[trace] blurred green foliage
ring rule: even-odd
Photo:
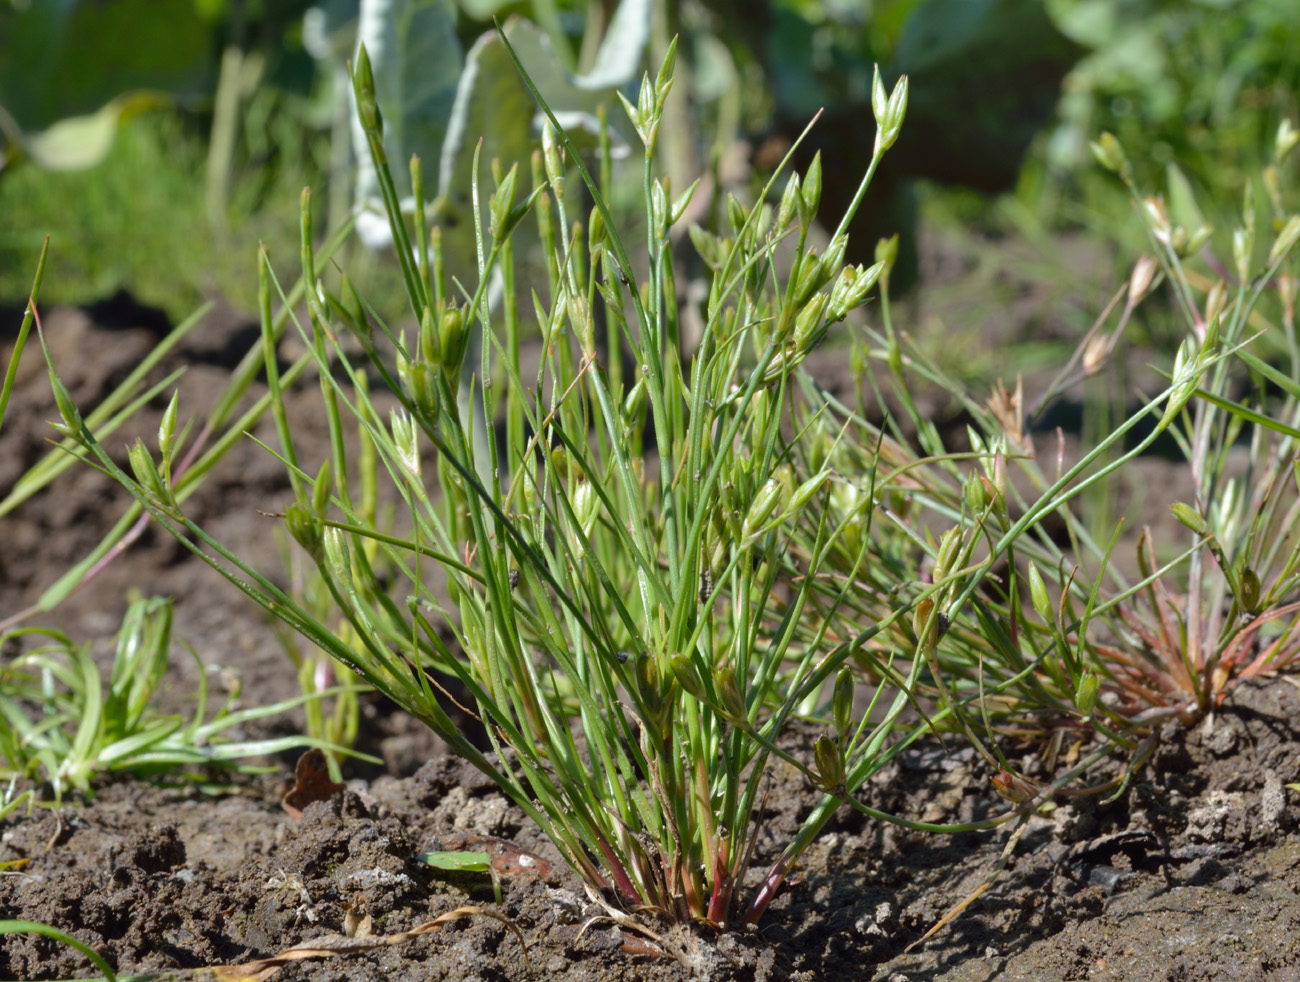
[[[1087,145],[1103,131],[1113,132],[1130,152],[1139,186],[1166,189],[1168,164],[1175,164],[1186,176],[1210,222],[1223,225],[1236,220],[1241,190],[1270,160],[1279,122],[1300,116],[1300,10],[1292,0],[1049,0],[1048,8],[1061,30],[1091,51],[1067,77],[1057,112],[1058,124],[1042,140],[1024,176],[1021,198],[1041,215],[1054,215],[1057,224],[1081,225],[1114,238],[1119,234],[1133,250],[1143,245],[1139,223],[1133,219],[1124,188],[1095,166]]]
[[[1237,187],[1267,159],[1278,122],[1300,109],[1300,22],[1294,0],[930,0],[656,0],[654,45],[682,35],[681,105],[665,120],[666,163],[676,183],[715,166],[740,138],[751,140],[756,174],[764,171],[766,143],[780,150],[819,108],[826,113],[806,145],[822,151],[828,196],[852,193],[874,136],[868,102],[872,66],[912,77],[909,125],[849,246],[870,253],[878,236],[913,223],[919,204],[940,199],[939,211],[986,228],[1043,236],[1082,226],[1112,239],[1127,233],[1132,250],[1143,245],[1122,189],[1095,167],[1086,147],[1105,128],[1129,148],[1143,186],[1163,186],[1167,163],[1177,160],[1210,223],[1239,206]],[[44,233],[52,233],[50,297],[85,300],[123,287],[179,317],[202,295],[220,292],[242,307],[251,301],[246,255],[233,242],[292,243],[294,214],[283,206],[304,183],[331,190],[318,196],[330,217],[350,208],[353,184],[339,92],[340,61],[352,50],[359,0],[54,0],[0,3],[0,132],[9,166],[0,171],[0,298],[22,297]],[[447,0],[463,51],[489,28],[491,16],[531,18],[565,72],[590,71],[617,3],[609,0]],[[993,207],[968,194],[914,190],[917,178],[994,192],[1018,189]],[[24,154],[48,169],[103,161],[80,174],[45,173],[19,163]],[[426,186],[437,188],[438,160],[425,160]],[[329,53],[313,47],[312,36],[324,36]],[[162,100],[167,111],[135,115]],[[82,127],[55,133],[69,119]]]
[[[155,89],[179,95],[196,95],[212,84],[213,25],[202,17],[193,0],[117,0],[111,3],[90,3],[53,0],[22,5],[0,6],[0,103],[23,131],[40,130],[66,117],[93,113],[111,98],[132,89]]]
[[[1061,121],[1047,149],[1049,160],[1072,170],[1088,164],[1087,142],[1103,129],[1112,132],[1127,146],[1142,147],[1145,164],[1135,162],[1138,180],[1153,178],[1171,161],[1215,192],[1235,188],[1241,171],[1252,171],[1267,163],[1280,116],[1295,114],[1300,93],[1300,10],[1292,0],[1179,0],[1056,0],[1049,4],[1061,29],[1092,51],[1072,72],[1059,109]]]
[[[235,207],[242,217],[222,235],[214,235],[206,220],[201,185],[206,149],[206,138],[175,113],[155,112],[123,125],[106,159],[94,168],[62,173],[19,167],[0,181],[0,297],[12,300],[26,295],[37,256],[47,233],[52,242],[45,295],[47,304],[91,302],[125,288],[144,304],[162,307],[177,324],[206,296],[221,295],[243,309],[252,309],[257,282],[248,275],[259,238],[277,255],[292,255],[297,249],[295,229],[278,204],[295,199],[308,163],[300,156],[275,169],[252,167],[234,191]]]

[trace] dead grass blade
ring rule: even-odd
[[[218,982],[261,982],[274,976],[281,968],[300,961],[337,957],[389,946],[396,946],[437,930],[446,924],[466,917],[483,916],[498,920],[516,935],[523,951],[526,971],[532,972],[524,936],[516,925],[499,913],[479,906],[467,905],[448,912],[407,931],[384,936],[354,937],[339,934],[313,939],[310,943],[281,952],[273,956],[238,965],[213,967],[194,972],[193,979],[212,979]]]

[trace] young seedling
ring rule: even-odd
[[[502,901],[500,876],[493,865],[489,853],[483,852],[432,851],[416,855],[417,860],[449,875],[446,879],[455,884],[463,883],[465,874],[488,874],[496,901],[499,905]]]

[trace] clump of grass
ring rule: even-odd
[[[1187,463],[1188,501],[1170,502],[1174,517],[1192,533],[1185,566],[1158,568],[1153,539],[1145,529],[1136,545],[1142,581],[1129,591],[1122,583],[1093,592],[1108,607],[1105,627],[1088,640],[1087,617],[1065,639],[1060,632],[1075,619],[1064,604],[1054,626],[1058,646],[1065,640],[1088,662],[1102,696],[1101,709],[1117,719],[1151,721],[1176,716],[1189,723],[1213,711],[1239,680],[1293,665],[1300,657],[1300,543],[1295,541],[1297,460],[1300,453],[1300,356],[1295,337],[1296,270],[1293,255],[1300,233],[1300,217],[1284,210],[1278,168],[1296,143],[1294,132],[1285,124],[1279,134],[1274,160],[1261,181],[1269,193],[1268,249],[1262,261],[1256,258],[1257,218],[1252,185],[1247,187],[1240,226],[1232,233],[1228,262],[1213,248],[1211,228],[1183,228],[1172,220],[1162,198],[1140,196],[1116,142],[1106,142],[1100,152],[1104,161],[1122,177],[1140,211],[1175,306],[1184,313],[1189,335],[1175,358],[1171,376],[1191,399],[1174,413],[1167,408],[1160,422],[1174,438]],[[1204,352],[1223,348],[1236,354],[1189,376]],[[1251,352],[1283,351],[1281,370]],[[1035,591],[1039,610],[1045,606],[1041,587]],[[1244,381],[1247,399],[1234,400]]]
[[[645,266],[634,263],[591,176],[539,93],[548,120],[526,195],[518,167],[493,166],[495,189],[485,202],[473,187],[478,280],[468,285],[446,279],[439,238],[417,207],[413,237],[394,192],[365,52],[354,74],[359,113],[378,172],[417,329],[410,338],[380,322],[346,277],[327,290],[312,248],[309,194],[303,198],[303,266],[310,323],[301,327],[318,369],[333,451],[320,465],[300,459],[281,396],[271,312],[275,282],[264,252],[260,272],[266,367],[283,459],[296,492],[285,525],[313,561],[347,630],[338,632],[187,520],[168,484],[169,447],[159,461],[138,445],[129,475],[111,463],[63,393],[64,424],[159,522],[279,618],[435,730],[534,819],[612,916],[649,911],[719,927],[758,920],[798,858],[841,804],[922,830],[984,827],[1012,817],[1014,811],[974,825],[936,826],[880,814],[856,800],[856,791],[926,726],[906,711],[926,661],[862,654],[941,588],[935,584],[835,638],[830,629],[854,601],[854,575],[872,564],[874,455],[851,477],[820,464],[801,474],[802,443],[822,410],[794,382],[810,349],[861,302],[887,264],[843,268],[848,213],[821,254],[809,242],[820,193],[820,165],[789,179],[775,206],[727,199],[725,227],[692,235],[712,274],[701,339],[693,353],[682,350],[670,233],[696,188],[675,196],[655,174],[655,153],[676,47],[626,110],[644,145]],[[825,797],[754,891],[743,886],[756,846],[768,765],[776,757],[796,767]],[[382,532],[355,502],[357,474],[342,440],[346,418],[361,424],[408,515],[409,533]],[[860,190],[864,191],[903,122],[907,82],[888,94],[877,79],[874,103],[880,134]],[[512,234],[531,214],[547,257],[547,282],[526,290],[518,281]],[[790,722],[810,715],[828,726],[806,760],[781,740]],[[540,364],[525,375],[520,333],[529,310],[542,337]],[[492,751],[484,752],[452,722],[452,710],[477,719]],[[376,373],[401,405],[381,413],[364,380]],[[568,168],[576,166],[594,205],[582,222]],[[424,199],[419,160],[411,166],[417,204]],[[469,694],[463,705],[448,691],[448,676]],[[394,572],[386,583],[375,572],[380,561]]]
[[[1166,377],[1170,383],[1071,466],[1037,454],[1022,390],[997,386],[985,404],[962,392],[891,328],[886,290],[883,327],[858,358],[881,365],[918,433],[919,453],[854,424],[835,452],[845,462],[876,444],[894,457],[896,470],[882,477],[882,517],[898,534],[879,537],[885,561],[859,579],[854,607],[871,617],[890,609],[909,588],[896,577],[917,562],[929,565],[928,581],[946,586],[936,597],[937,629],[914,627],[915,644],[932,668],[926,683],[990,761],[999,790],[1018,800],[1041,799],[1041,789],[1015,774],[992,738],[995,733],[1047,736],[1056,750],[1094,733],[1102,746],[1129,753],[1128,777],[1150,750],[1163,722],[1176,718],[1189,723],[1210,714],[1243,678],[1296,665],[1300,654],[1300,545],[1295,540],[1300,422],[1300,361],[1295,340],[1295,246],[1300,237],[1300,217],[1285,211],[1276,167],[1297,142],[1289,126],[1282,126],[1273,168],[1263,176],[1271,213],[1265,250],[1257,247],[1256,205],[1250,189],[1224,261],[1215,252],[1211,228],[1179,226],[1161,198],[1140,195],[1119,145],[1107,137],[1097,146],[1100,159],[1124,180],[1147,227],[1153,258],[1144,259],[1038,405],[1102,369],[1122,344],[1121,334],[1138,304],[1160,289],[1184,318],[1187,334]],[[1077,514],[1071,503],[1091,490],[1109,498],[1131,462],[1164,435],[1173,439],[1187,460],[1187,501],[1170,502],[1174,517],[1191,532],[1175,556],[1159,559],[1149,530],[1138,535],[1136,581],[1113,561],[1120,528],[1107,543],[1093,540],[1088,514]],[[975,467],[947,453],[933,427],[916,415],[908,380],[917,375],[956,391],[975,422],[968,435]],[[1251,352],[1258,344],[1288,352],[1279,369]],[[847,413],[842,407],[823,424],[829,433]]]

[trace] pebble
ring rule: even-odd
[[[1270,769],[1266,774],[1264,787],[1261,795],[1260,822],[1264,829],[1275,832],[1282,831],[1282,819],[1286,812],[1287,803],[1285,790],[1279,775]]]
[[[1089,872],[1089,880],[1090,884],[1101,887],[1107,897],[1112,896],[1120,884],[1136,875],[1131,871],[1125,871],[1106,865],[1099,865],[1091,868]]]

